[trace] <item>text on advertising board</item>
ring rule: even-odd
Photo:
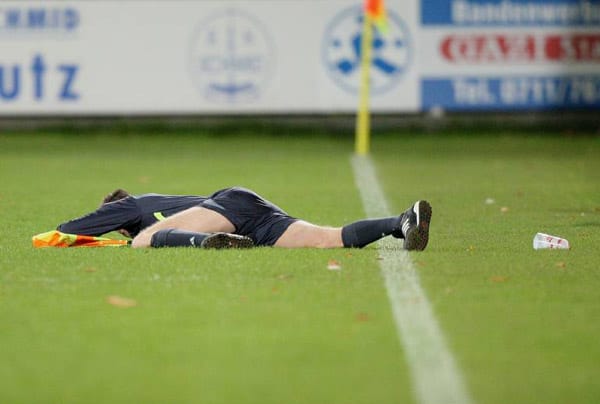
[[[470,63],[487,62],[570,62],[574,61],[587,62],[600,62],[600,34],[542,34],[533,33],[515,35],[507,34],[503,35],[493,34],[472,34],[450,35],[444,38],[440,46],[441,53],[446,60],[453,62],[466,62]]]
[[[65,31],[73,31],[79,26],[79,13],[75,8],[67,7],[0,7],[0,33],[36,32]]]
[[[421,17],[423,25],[486,26],[511,26],[515,25],[556,26],[579,26],[600,25],[600,5],[598,1],[582,0],[422,0]]]

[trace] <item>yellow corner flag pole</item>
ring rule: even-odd
[[[364,12],[364,17],[361,42],[361,70],[359,92],[359,103],[356,123],[355,146],[355,152],[360,155],[365,155],[369,153],[370,139],[370,113],[369,109],[370,89],[370,70],[371,60],[372,38],[372,18],[368,12]]]

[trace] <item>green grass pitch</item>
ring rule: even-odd
[[[417,403],[411,389],[411,376],[397,335],[374,246],[359,250],[288,250],[264,248],[240,251],[98,249],[32,249],[29,237],[94,208],[105,194],[119,186],[134,192],[205,194],[226,186],[243,185],[252,188],[296,216],[322,224],[341,225],[364,217],[350,162],[353,144],[351,136],[286,134],[282,136],[235,133],[212,135],[191,130],[164,134],[113,133],[109,130],[86,133],[0,133],[0,403],[341,403]],[[475,404],[588,403],[600,402],[600,140],[597,135],[573,137],[527,133],[477,135],[384,133],[373,138],[372,157],[390,207],[399,213],[417,199],[428,198],[434,209],[429,249],[411,256],[436,316]],[[572,244],[570,251],[533,251],[531,238],[539,231],[566,237]],[[132,300],[133,308],[108,303],[110,295]],[[342,270],[328,270],[329,260],[339,261]]]

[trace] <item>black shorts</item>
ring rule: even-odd
[[[261,197],[253,191],[240,187],[231,187],[216,192],[199,206],[221,213],[236,227],[235,234],[251,237],[257,246],[272,246],[292,223],[299,220],[290,216],[279,207]]]

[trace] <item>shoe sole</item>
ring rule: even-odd
[[[226,233],[216,233],[206,237],[202,242],[201,245],[202,248],[214,249],[228,249],[232,248],[241,249],[254,247],[254,243],[252,239],[248,237],[244,236]]]
[[[417,226],[410,230],[406,236],[404,243],[404,249],[411,251],[421,251],[425,249],[428,243],[430,222],[432,214],[432,210],[431,205],[426,201],[422,200],[414,204],[413,211],[417,216]]]

